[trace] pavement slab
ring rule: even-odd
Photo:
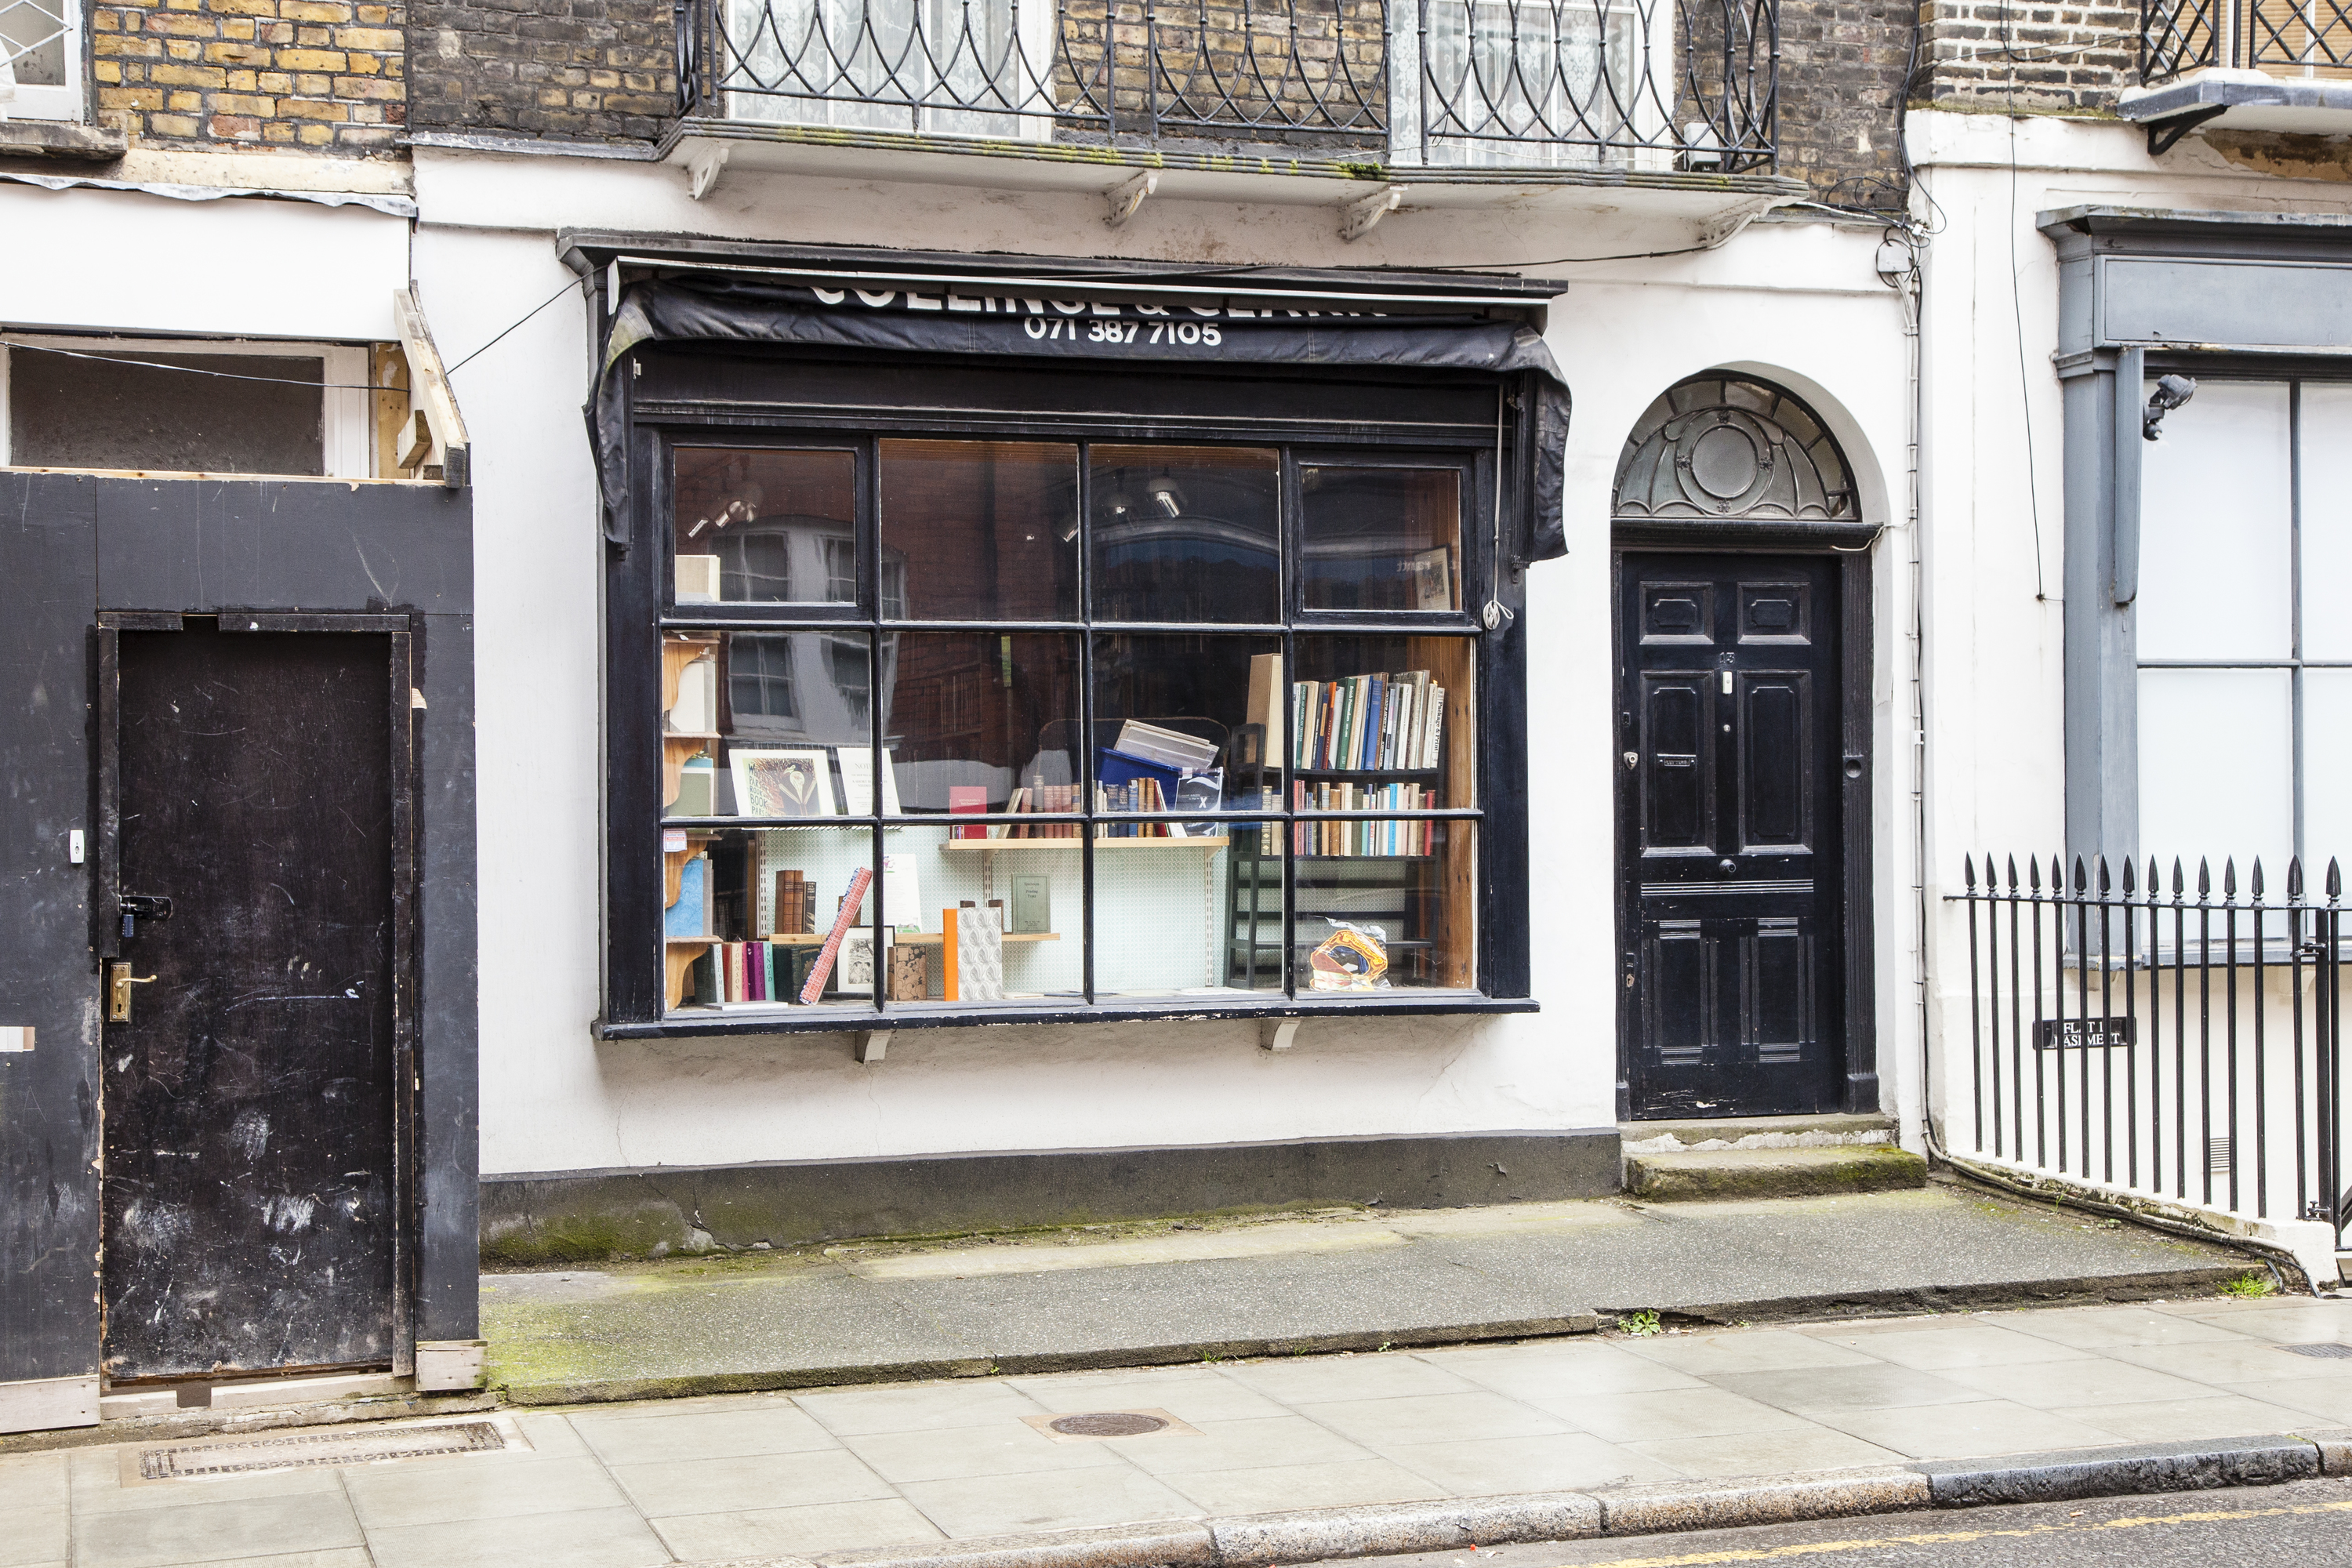
[[[1039,1372],[1198,1361],[1202,1356],[1428,1345],[1572,1333],[1636,1310],[1723,1321],[2042,1300],[2086,1301],[2182,1293],[2249,1270],[2242,1255],[1954,1184],[1924,1189],[1797,1199],[1647,1205],[1614,1199],[1422,1212],[1346,1210],[1260,1221],[1186,1221],[1182,1228],[1094,1227],[1036,1237],[855,1246],[483,1277],[480,1303],[493,1382],[513,1402],[543,1404],[947,1375],[994,1368]],[[2243,1342],[2223,1310],[2133,1320],[2143,1348]],[[2011,1359],[2061,1359],[2074,1352],[2061,1324]],[[1744,1370],[1841,1364],[1832,1335],[1811,1359]],[[2263,1319],[2268,1333],[2284,1339],[2310,1331],[2300,1318]]]
[[[1456,1347],[1228,1360],[1157,1368],[998,1375],[535,1409],[509,1417],[528,1443],[499,1452],[161,1482],[141,1480],[135,1446],[103,1446],[0,1458],[0,1564],[161,1568],[262,1559],[279,1568],[491,1568],[562,1561],[570,1568],[895,1556],[903,1568],[964,1542],[1033,1542],[994,1550],[996,1568],[1115,1568],[1173,1561],[1163,1543],[1181,1534],[1197,1555],[1257,1542],[1424,1541],[1498,1539],[1496,1519],[1657,1521],[1643,1528],[1695,1528],[1712,1521],[1916,1506],[1922,1473],[2000,1476],[2189,1465],[2166,1444],[2291,1451],[2315,1474],[2313,1434],[2332,1469],[2352,1457],[2308,1394],[2352,1388],[2352,1364],[2296,1355],[2295,1344],[2352,1342],[2352,1300],[2224,1300],[2184,1269],[2179,1296],[2100,1307],[1932,1312],[1895,1319],[1682,1328]],[[1068,1439],[1041,1429],[1037,1417],[1114,1409],[1165,1411],[1176,1425],[1131,1437]]]

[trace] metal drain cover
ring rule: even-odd
[[[1156,1416],[1129,1412],[1107,1412],[1072,1415],[1055,1418],[1049,1425],[1056,1432],[1074,1436],[1104,1437],[1133,1436],[1165,1430],[1171,1422]]]
[[[2288,1352],[2317,1359],[2352,1359],[2352,1345],[2333,1342],[2283,1346]]]
[[[509,1445],[496,1424],[489,1421],[470,1421],[360,1432],[309,1432],[273,1437],[182,1445],[144,1449],[139,1456],[139,1475],[146,1480],[163,1480],[231,1475],[503,1450]]]

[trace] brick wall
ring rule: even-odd
[[[362,153],[391,149],[406,120],[403,5],[335,0],[161,0],[150,5],[98,5],[91,13],[92,68],[100,114],[143,141],[231,142]]]
[[[1916,97],[1932,104],[1995,110],[2013,107],[2025,111],[2112,110],[2118,93],[2137,82],[2137,5],[2009,3],[2005,0],[1930,0],[1922,41],[1923,77]]]
[[[1780,174],[1808,181],[1819,200],[1836,205],[1899,208],[1903,204],[1896,125],[1910,58],[1914,0],[1784,0],[1780,10],[1778,135]]]
[[[667,131],[676,100],[670,0],[418,0],[411,7],[411,121],[416,130],[526,135],[592,142],[650,142]],[[1915,0],[1783,0],[1780,15],[1779,168],[1811,184],[1821,199],[1846,205],[1897,206],[1896,108],[1909,63]],[[1322,0],[1330,26],[1308,30],[1297,46],[1257,40],[1271,93],[1246,72],[1231,72],[1240,113],[1204,96],[1194,110],[1209,119],[1265,118],[1309,126],[1349,127],[1352,85],[1384,112],[1385,82],[1370,0]],[[1058,15],[1074,30],[1070,47],[1096,101],[1115,97],[1124,116],[1135,110],[1141,66],[1122,48],[1108,85],[1100,78],[1100,20],[1107,0],[1069,0]],[[1236,20],[1213,0],[1202,28],[1162,43],[1229,67],[1238,51]],[[1066,101],[1080,99],[1071,58],[1055,61],[1056,88]],[[1202,135],[1204,131],[1171,127],[1171,135]]]
[[[413,125],[418,130],[536,136],[580,142],[649,142],[660,136],[677,108],[673,25],[670,0],[430,0],[412,6]]]

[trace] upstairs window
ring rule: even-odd
[[[81,15],[79,0],[0,0],[0,119],[76,121],[83,120]]]

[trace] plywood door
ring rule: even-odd
[[[383,634],[187,631],[122,631],[115,661],[119,892],[170,899],[171,918],[141,920],[118,950],[149,983],[135,987],[131,1022],[105,1026],[102,1288],[107,1373],[118,1380],[395,1363],[400,1344],[394,1254],[399,1197],[394,1126],[394,756],[387,671],[396,638]]]

